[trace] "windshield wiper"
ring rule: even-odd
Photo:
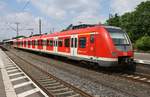
[[[114,45],[121,46],[129,46],[131,44],[116,44]]]

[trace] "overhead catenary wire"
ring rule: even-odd
[[[19,22],[15,22],[16,26],[17,24],[16,28],[14,28],[8,24],[9,27],[13,30],[17,32],[17,37],[19,34],[19,25],[20,23]],[[25,10],[25,8],[29,5],[30,1],[31,0],[28,0],[20,11],[20,12]],[[15,19],[13,20],[16,20],[18,16],[19,15],[15,15]]]

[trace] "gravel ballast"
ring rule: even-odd
[[[26,52],[19,50],[20,51],[12,49],[10,51],[15,53],[21,57],[38,66],[45,70],[51,74],[56,76],[57,77],[82,89],[88,92],[93,95],[98,95],[101,97],[141,97],[150,97],[150,87],[149,85],[140,83],[125,79],[126,78],[121,78],[112,74],[113,75],[107,74],[105,74],[101,72],[98,72],[81,67],[73,65],[49,58],[27,52]],[[8,52],[7,52],[8,54],[10,53]]]

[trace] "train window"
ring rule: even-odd
[[[90,42],[93,43],[94,43],[94,34],[91,34],[90,37]]]
[[[48,47],[49,43],[49,40],[47,40],[46,44]]]
[[[57,48],[58,44],[58,40],[55,40],[55,44],[56,43],[55,45]]]
[[[41,40],[41,47],[43,44],[43,40]]]
[[[31,44],[34,45],[33,41],[31,41]]]
[[[58,46],[61,47],[62,47],[62,40],[59,40],[58,42]]]
[[[26,41],[24,41],[24,45],[26,45]]]
[[[32,45],[32,41],[28,41],[30,42],[30,45]]]
[[[50,40],[49,45],[52,46],[53,46],[53,40]]]
[[[47,43],[47,41],[45,40],[41,40],[43,41],[43,45],[46,45]]]
[[[36,39],[35,41],[35,45],[38,45],[38,41]]]
[[[70,47],[70,40],[71,39],[67,38],[65,40],[65,47]]]
[[[73,47],[73,40],[75,39],[71,38],[71,47]]]
[[[75,39],[75,48],[77,48],[77,38],[73,38]]]
[[[35,45],[35,40],[34,41],[33,39],[32,44]]]
[[[28,41],[28,45],[30,45],[30,41]]]
[[[86,46],[86,37],[82,37],[80,38],[79,39],[79,47],[81,48],[85,48]]]
[[[38,40],[38,45],[40,45],[40,40]]]
[[[55,39],[53,42],[53,43],[55,47]]]

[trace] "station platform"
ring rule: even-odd
[[[0,48],[0,97],[49,97],[46,93],[39,88],[27,75],[14,63]]]
[[[150,53],[141,53],[135,52],[134,54],[134,58],[136,63],[140,63],[150,65]]]

